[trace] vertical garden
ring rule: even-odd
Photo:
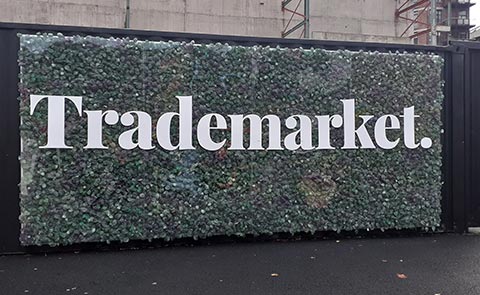
[[[184,237],[204,238],[209,236],[307,232],[330,230],[434,228],[440,225],[441,199],[442,70],[443,59],[431,54],[380,53],[302,49],[236,46],[225,44],[203,44],[57,35],[20,35],[19,63],[20,67],[21,165],[21,241],[23,245],[53,245],[100,241],[127,241],[133,239],[172,239]],[[166,112],[178,111],[177,95],[193,96],[193,121],[197,122],[205,113],[276,115],[283,119],[293,114],[317,115],[343,113],[341,100],[355,99],[357,113],[402,115],[404,107],[415,106],[417,138],[430,137],[434,143],[430,149],[409,149],[402,145],[390,150],[380,149],[268,151],[235,151],[224,148],[214,152],[200,149],[182,151],[123,149],[117,143],[118,135],[129,128],[118,125],[103,127],[104,150],[84,149],[87,131],[85,114],[81,117],[72,105],[66,104],[65,140],[73,149],[40,149],[47,137],[47,103],[39,104],[31,116],[29,98],[31,94],[82,96],[84,110],[146,110],[155,118]],[[342,146],[343,134],[340,129],[331,129],[331,142],[337,146]],[[226,130],[212,131],[212,138],[225,138]],[[399,130],[389,130],[390,136],[402,138]],[[178,123],[172,126],[172,136],[177,135]],[[370,121],[367,126],[371,131],[375,121]],[[268,133],[264,132],[264,141],[268,142]]]

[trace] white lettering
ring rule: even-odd
[[[314,148],[312,144],[312,132],[311,119],[304,115],[294,115],[287,118],[285,123],[287,128],[292,129],[296,128],[298,124],[297,118],[300,122],[300,127],[298,130],[291,133],[286,136],[284,142],[285,148],[289,150],[296,150],[300,148],[304,150],[310,150]]]
[[[356,137],[358,137],[360,144],[360,148],[365,149],[369,149],[376,148],[370,137],[367,130],[365,124],[374,117],[370,115],[362,115],[358,116],[362,119],[361,125],[355,130],[355,102],[352,98],[348,100],[342,100],[344,113],[343,115],[344,133],[344,145],[341,149],[357,149],[356,142]]]
[[[47,103],[48,109],[47,114],[48,118],[47,137],[47,144],[43,146],[39,148],[47,148],[70,149],[74,147],[65,145],[65,99],[72,101],[80,116],[82,116],[82,97],[74,96],[52,96],[34,95],[30,95],[30,114],[32,116],[38,103],[45,98],[47,99]]]
[[[218,143],[212,140],[210,130],[221,130],[227,128],[227,123],[224,117],[218,114],[207,114],[201,118],[198,124],[197,132],[197,136],[199,144],[205,149],[211,151],[215,151],[220,149],[226,144],[226,139]],[[211,126],[212,117],[216,119],[216,126]]]
[[[262,143],[262,124],[264,120],[268,121],[268,131],[269,141],[267,150],[282,150],[281,141],[281,122],[278,116],[272,115],[267,115],[261,118],[257,115],[252,114],[247,116],[241,115],[229,115],[231,122],[231,145],[228,150],[245,150],[243,142],[244,138],[244,121],[248,118],[250,125],[250,142],[248,150],[264,150]]]
[[[293,115],[285,119],[284,127],[293,131],[286,135],[282,142],[282,121],[277,115],[269,114],[262,117],[255,114],[243,115],[226,115],[230,123],[230,143],[229,150],[245,150],[244,141],[245,136],[249,138],[248,150],[310,150],[335,149],[331,141],[331,129],[343,127],[343,135],[344,139],[342,149],[371,149],[376,147],[367,129],[367,123],[375,117],[371,115],[355,115],[355,99],[341,100],[343,107],[343,116],[338,114],[313,116],[315,126],[312,126],[312,119],[305,115]],[[144,111],[130,111],[120,114],[114,110],[85,110],[87,117],[87,142],[84,149],[109,149],[103,143],[103,123],[114,126],[119,122],[125,127],[134,127],[118,135],[118,143],[121,148],[127,150],[138,148],[144,150],[151,150],[155,148],[152,135],[152,117]],[[156,135],[158,143],[164,150],[189,150],[196,149],[193,145],[193,109],[192,96],[176,96],[179,103],[177,112],[168,112],[161,115],[156,122]],[[33,115],[38,104],[43,99],[47,99],[47,143],[39,148],[48,148],[71,149],[65,142],[65,100],[72,101],[81,118],[82,114],[82,97],[71,96],[30,95],[30,115]],[[226,145],[228,139],[222,139],[219,143],[212,138],[211,130],[228,130],[229,125],[226,118],[222,114],[211,113],[200,117],[197,126],[197,141],[202,148],[211,151],[217,151]],[[379,148],[392,149],[398,146],[400,139],[387,137],[387,130],[401,130],[399,118],[391,113],[379,117],[374,124],[374,139]],[[427,149],[433,145],[432,138],[424,137],[417,144],[415,136],[415,118],[419,117],[412,106],[403,109],[403,135],[405,147],[412,149],[420,147]],[[178,144],[171,143],[172,122],[173,118],[178,118]],[[318,129],[318,141],[314,146],[312,132],[314,127]],[[268,145],[265,149],[263,139],[267,135]],[[245,125],[248,120],[249,128],[247,136]],[[356,122],[359,118],[362,123],[357,127]],[[268,134],[263,133],[264,126],[268,130]],[[357,138],[360,145],[357,147]]]
[[[150,115],[144,112],[138,111],[132,111],[123,114],[120,119],[122,125],[127,126],[132,126],[135,120],[133,114],[137,115],[138,121],[138,126],[130,130],[123,132],[119,137],[118,142],[120,146],[124,149],[129,150],[138,147],[144,150],[149,150],[155,148],[152,144],[152,121]],[[133,137],[136,132],[138,139],[135,143]]]
[[[375,125],[375,140],[378,146],[384,149],[391,149],[395,148],[398,144],[400,140],[398,138],[394,141],[389,140],[386,134],[386,130],[400,129],[400,123],[397,117],[393,115],[384,115],[378,119]],[[389,119],[391,124],[387,127],[387,119]]]
[[[161,147],[167,150],[173,150],[177,149],[184,150],[188,150],[195,149],[192,144],[192,96],[175,96],[179,101],[179,112],[177,113],[171,112],[163,114],[157,121],[157,127],[156,131],[157,137],[158,142]],[[171,142],[171,122],[174,116],[179,118],[179,142],[175,147]]]

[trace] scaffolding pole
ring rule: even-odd
[[[430,13],[431,18],[430,16],[431,25],[430,23],[431,29],[431,45],[437,45],[437,29],[436,31],[437,25],[437,13],[436,15],[437,7],[437,0],[430,0],[431,4]]]
[[[397,19],[407,20],[407,26],[400,36],[401,37],[407,35],[410,31],[413,26],[414,32],[409,34],[408,36],[411,40],[420,36],[430,34],[430,44],[437,45],[437,17],[436,13],[437,9],[437,0],[421,0],[415,1],[409,0],[405,0],[396,10],[395,15]],[[429,21],[422,21],[422,16],[428,13],[429,15]],[[416,17],[412,19],[409,15],[416,12]],[[420,25],[416,28],[415,25]]]
[[[305,23],[304,38],[309,39],[310,37],[310,0],[304,0],[304,5],[305,19]]]
[[[126,6],[125,15],[124,28],[130,28],[130,0],[126,0]]]

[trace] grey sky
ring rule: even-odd
[[[473,0],[471,1],[477,4],[473,6],[470,9],[470,23],[476,26],[480,26],[480,0]]]

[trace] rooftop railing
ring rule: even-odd
[[[469,18],[452,18],[451,20],[451,24],[454,25],[470,25],[470,21]]]

